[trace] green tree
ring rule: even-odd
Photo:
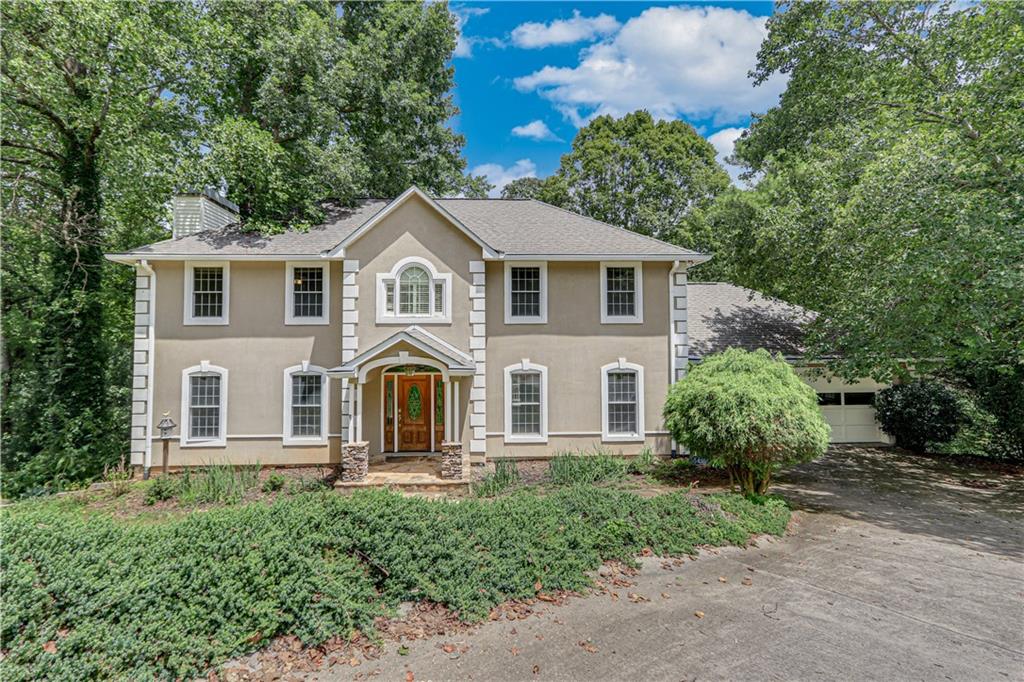
[[[453,17],[444,4],[396,3],[339,3],[323,0],[254,3],[240,0],[211,0],[206,17],[211,43],[203,57],[212,82],[204,100],[209,129],[204,181],[227,180],[228,196],[240,206],[243,218],[254,228],[271,229],[321,218],[316,204],[327,195],[346,201],[358,196],[395,196],[413,184],[439,195],[478,189],[463,176],[462,139],[447,124],[457,110],[452,102],[453,68],[448,64],[457,36]]]
[[[909,372],[946,371],[964,362],[1011,368],[1024,361],[1024,153],[1019,135],[1024,119],[1024,11],[1014,3],[984,3],[963,9],[948,3],[872,2],[786,3],[771,17],[754,74],[759,83],[777,72],[790,75],[779,105],[754,121],[750,133],[737,142],[735,155],[759,181],[748,210],[736,212],[719,257],[729,261],[737,281],[821,312],[811,329],[812,353],[833,358],[832,367],[847,376],[873,374],[883,379]]]
[[[539,199],[544,189],[545,180],[535,177],[523,177],[511,181],[502,188],[501,195],[501,199]]]
[[[544,187],[545,200],[617,226],[693,248],[707,246],[699,243],[688,222],[692,214],[709,206],[716,195],[729,185],[729,177],[716,161],[714,148],[688,124],[682,121],[655,121],[647,111],[637,111],[618,119],[608,116],[597,117],[578,132],[572,143],[572,150],[563,156],[554,180]]]
[[[3,442],[6,469],[26,467],[26,481],[74,479],[96,474],[126,440],[128,432],[113,434],[110,410],[110,338],[105,334],[103,296],[104,248],[110,235],[105,217],[129,205],[147,184],[160,184],[168,168],[159,163],[186,151],[192,118],[188,98],[170,94],[184,92],[192,73],[188,49],[196,18],[193,4],[97,2],[78,5],[51,5],[33,2],[7,2],[2,6],[2,153],[4,217],[4,349]],[[133,158],[147,168],[148,179],[127,172]]]
[[[731,349],[708,357],[690,369],[687,375],[670,388],[663,411],[666,427],[676,441],[685,446],[696,456],[706,458],[714,466],[728,470],[731,482],[738,485],[745,494],[763,495],[768,491],[773,473],[783,466],[811,460],[825,454],[829,440],[829,429],[822,416],[815,391],[798,376],[790,365],[780,358],[773,358],[764,350],[750,352],[739,349]]]

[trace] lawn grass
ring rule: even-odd
[[[735,495],[694,496],[679,492],[646,499],[625,491],[569,485],[545,496],[524,489],[493,500],[433,501],[365,490],[346,497],[325,491],[208,510],[157,521],[125,521],[61,501],[24,503],[0,511],[3,608],[0,635],[6,655],[0,665],[3,680],[107,678],[190,678],[231,657],[255,650],[277,635],[292,633],[311,646],[335,635],[349,636],[356,630],[372,633],[373,619],[409,599],[443,603],[469,622],[484,619],[495,604],[549,590],[580,589],[589,585],[591,572],[605,559],[630,560],[647,548],[666,556],[692,553],[697,545],[745,544],[752,533],[782,534],[790,514],[779,499],[757,505]]]

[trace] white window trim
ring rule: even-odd
[[[601,324],[643,324],[643,274],[641,261],[601,261],[600,276],[601,303],[600,314]],[[634,276],[636,285],[635,298],[635,316],[608,316],[607,307],[608,292],[607,287],[607,271],[608,267],[630,267],[634,269]]]
[[[548,297],[547,261],[518,261],[512,262],[506,261],[504,268],[504,321],[506,325],[515,324],[547,324]],[[511,271],[513,267],[538,267],[540,274],[540,316],[511,316]]]
[[[544,444],[548,442],[548,394],[547,367],[532,363],[527,358],[518,363],[504,367],[504,443],[533,443]],[[540,396],[541,400],[540,419],[540,433],[528,435],[512,433],[512,374],[523,372],[535,372],[540,374]]]
[[[307,261],[287,261],[285,271],[285,325],[328,325],[330,321],[330,294],[331,284],[329,263],[311,263]],[[300,317],[294,316],[294,271],[297,267],[309,269],[318,268],[322,271],[323,291],[323,312],[322,316]]]
[[[184,325],[229,325],[230,300],[230,261],[203,261],[186,261],[185,266],[184,297]],[[197,267],[221,267],[223,274],[223,315],[217,318],[193,317],[194,269]]]
[[[283,445],[324,445],[328,443],[329,397],[329,384],[327,370],[323,367],[312,365],[308,362],[286,368],[283,373]],[[321,380],[321,436],[292,436],[292,376],[297,374],[302,375],[319,375]]]
[[[645,408],[644,393],[644,368],[638,364],[626,362],[625,358],[619,358],[617,362],[604,365],[601,369],[602,442],[643,442],[645,438],[644,415]],[[608,373],[616,371],[626,371],[628,370],[635,371],[637,379],[637,432],[632,434],[613,434],[609,432],[608,408],[609,404],[608,387]]]
[[[182,372],[181,407],[180,415],[182,424],[180,434],[180,447],[226,447],[228,391],[228,369],[213,365],[204,360],[198,365],[187,368]],[[214,439],[190,439],[190,377],[195,374],[216,374],[221,376],[219,416],[219,436]]]
[[[440,273],[429,260],[419,257],[411,256],[402,259],[396,263],[390,272],[376,274],[376,324],[450,324],[452,312],[452,273]],[[429,290],[428,315],[399,315],[399,280],[404,270],[414,265],[425,269],[430,277]],[[435,285],[441,281],[444,286],[443,312],[439,314],[435,313]],[[388,313],[386,309],[386,284],[394,285],[394,297],[395,313]]]

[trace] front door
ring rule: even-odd
[[[398,375],[398,451],[430,451],[430,430],[432,423],[432,404],[430,388],[430,377],[426,375],[403,376]]]

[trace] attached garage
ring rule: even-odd
[[[795,364],[801,363],[804,357],[804,325],[813,319],[814,314],[798,306],[765,296],[755,291],[725,283],[690,283],[688,287],[687,316],[690,362],[699,362],[706,355],[734,347],[752,350],[763,348]],[[824,418],[832,430],[831,439],[833,443],[890,443],[890,439],[879,428],[874,418],[873,398],[876,393],[886,387],[869,379],[848,383],[829,377],[816,377],[807,369],[797,368],[799,372],[816,391]]]

